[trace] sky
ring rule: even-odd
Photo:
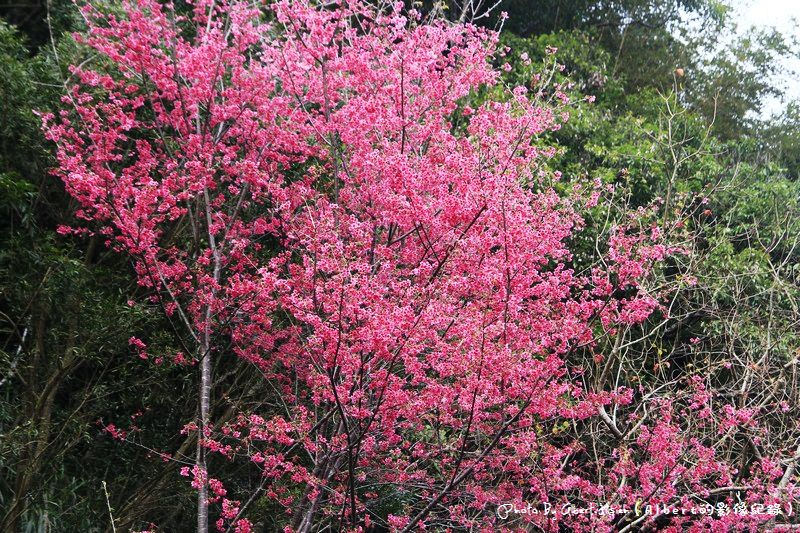
[[[752,26],[759,28],[775,27],[785,35],[800,39],[795,21],[800,21],[800,0],[729,0],[728,4],[733,8],[733,18],[737,24],[739,31],[743,31]],[[787,89],[787,99],[800,99],[800,79],[787,77],[774,80]],[[765,111],[772,114],[780,113],[786,104],[778,100],[772,100],[765,103]],[[800,72],[800,59],[796,57],[785,60],[785,65]]]
[[[730,5],[734,9],[736,21],[743,25],[768,26],[774,26],[782,30],[789,30],[791,27],[789,20],[794,17],[800,20],[800,1],[796,0],[730,0]]]

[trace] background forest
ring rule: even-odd
[[[656,202],[654,219],[676,229],[670,235],[694,253],[665,266],[664,277],[675,287],[667,321],[655,316],[635,331],[636,342],[624,343],[627,363],[610,368],[620,382],[678,386],[693,375],[708,376],[741,409],[755,409],[770,427],[769,438],[798,449],[800,327],[800,102],[786,104],[776,116],[765,113],[764,102],[783,94],[773,81],[785,58],[798,53],[797,36],[768,32],[731,33],[730,7],[718,0],[506,0],[477,22],[493,29],[502,23],[501,45],[508,47],[506,84],[524,84],[551,68],[550,57],[565,67],[551,72],[573,100],[564,128],[546,134],[541,141],[558,149],[547,165],[572,180],[615,185],[609,201],[595,208],[587,218],[587,230],[576,244],[577,264],[593,262],[595,238],[608,232],[608,219]],[[69,64],[79,64],[87,54],[71,35],[84,29],[84,21],[70,1],[0,3],[0,531],[19,532],[142,530],[155,523],[161,532],[193,530],[196,492],[179,472],[181,463],[163,460],[161,454],[192,456],[197,435],[180,431],[195,416],[198,375],[193,365],[176,364],[166,355],[181,350],[169,323],[157,309],[139,303],[147,289],[138,284],[129,259],[108,249],[100,236],[82,238],[58,232],[60,226],[74,224],[76,204],[50,170],[56,165],[53,144],[44,139],[38,114],[58,108]],[[215,363],[211,412],[217,424],[275,401],[275,395],[253,365],[224,352]],[[288,520],[270,500],[255,498],[247,513],[262,531],[280,530]],[[243,493],[256,491],[261,479],[247,463],[217,464]],[[761,452],[743,429],[727,440],[727,452],[746,465]],[[427,4],[422,9],[457,21],[462,4]],[[146,339],[151,359],[139,357],[130,337]],[[398,503],[389,498],[375,516],[386,516]],[[791,480],[796,456],[784,465]],[[605,431],[619,432],[613,420]],[[606,347],[613,356],[620,345]]]

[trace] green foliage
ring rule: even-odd
[[[547,169],[564,172],[564,186],[598,180],[615,186],[613,212],[591,209],[577,249],[576,265],[590,264],[596,242],[627,210],[661,201],[653,222],[681,222],[670,237],[695,251],[694,259],[669,265],[665,274],[683,285],[672,309],[677,324],[654,333],[648,359],[673,360],[675,372],[690,372],[696,362],[684,347],[690,336],[702,337],[706,353],[723,353],[743,361],[760,360],[764,353],[788,363],[800,350],[798,301],[800,297],[800,106],[794,104],[773,122],[757,114],[764,99],[780,91],[767,82],[779,57],[792,52],[784,38],[774,33],[752,34],[719,53],[705,53],[708,37],[681,26],[690,14],[700,30],[718,30],[726,25],[727,9],[721,2],[707,0],[627,1],[571,0],[507,0],[485,23],[491,26],[502,8],[511,13],[501,43],[509,48],[506,84],[528,86],[551,65],[547,51],[552,47],[565,71],[554,70],[552,82],[566,84],[573,104],[565,126],[541,141],[560,147]],[[177,473],[179,461],[163,462],[155,452],[175,453],[178,461],[191,453],[191,443],[178,431],[193,415],[194,370],[190,367],[154,363],[155,356],[169,360],[180,343],[155,306],[128,306],[128,298],[145,290],[136,286],[128,265],[107,250],[101,238],[61,237],[55,228],[70,223],[71,204],[62,187],[47,174],[54,162],[34,110],[52,110],[62,94],[63,65],[83,53],[69,37],[58,37],[77,23],[70,2],[50,2],[54,44],[42,9],[19,29],[0,19],[0,377],[0,529],[10,531],[83,531],[108,527],[109,517],[100,483],[106,480],[118,527],[142,527],[153,520],[169,531],[182,531],[191,518],[191,488]],[[227,414],[233,405],[253,407],[273,391],[260,390],[251,369],[223,356],[218,411]],[[257,501],[250,510],[267,531],[283,527],[286,519],[265,501]],[[142,410],[126,443],[112,440],[97,422],[131,429],[131,415]],[[378,492],[387,512],[399,511],[411,495]],[[130,335],[146,338],[152,358],[138,359],[127,346]],[[260,480],[255,470],[234,472],[242,487],[255,488]],[[0,11],[10,21],[27,21],[25,12]],[[497,96],[489,92],[473,96],[477,103]],[[20,502],[18,517],[5,514]],[[448,10],[457,19],[459,3]]]
[[[156,437],[145,443],[152,448],[174,449],[180,426],[185,422],[187,389],[193,386],[191,372],[172,367],[154,375],[149,371],[152,364],[135,358],[128,345],[130,335],[153,337],[153,349],[168,355],[176,350],[159,312],[126,304],[129,296],[137,290],[128,266],[106,251],[98,238],[77,239],[58,236],[56,226],[70,223],[72,206],[61,185],[48,174],[53,162],[51,148],[42,136],[35,110],[52,110],[62,94],[62,64],[81,52],[69,38],[31,55],[25,37],[9,24],[0,22],[0,165],[0,406],[0,531],[86,531],[107,525],[104,497],[99,482],[107,479],[121,523],[143,525],[147,523],[131,503],[159,497],[158,482],[163,463],[138,445],[117,443],[101,431],[100,421],[129,428],[131,414],[143,409],[144,413],[135,423]],[[180,497],[191,492],[174,472],[160,483],[160,490]],[[160,506],[150,505],[146,512],[157,513]]]
[[[709,121],[713,121],[715,133],[723,139],[737,139],[748,133],[755,133],[766,122],[762,116],[762,107],[768,98],[775,98],[783,95],[783,88],[772,84],[777,75],[785,74],[781,59],[793,55],[792,45],[785,36],[774,30],[768,31],[751,30],[734,40],[732,44],[716,50],[706,50],[698,36],[688,44],[697,51],[697,60],[693,61],[693,68],[683,81],[688,104]]]
[[[637,364],[668,367],[672,376],[688,376],[717,356],[740,368],[748,365],[789,364],[800,350],[798,303],[800,299],[800,185],[797,181],[798,107],[793,104],[780,119],[771,123],[757,115],[764,98],[781,92],[767,81],[774,72],[776,58],[791,51],[777,34],[757,34],[741,39],[731,51],[710,55],[703,61],[689,59],[708,42],[688,40],[670,52],[668,39],[651,49],[641,46],[636,52],[642,61],[618,68],[613,48],[607,48],[593,31],[580,28],[524,38],[512,35],[503,36],[513,68],[505,77],[510,85],[525,84],[543,69],[540,63],[523,64],[523,54],[538,59],[548,47],[559,48],[556,57],[566,68],[553,79],[558,83],[575,82],[568,94],[574,102],[568,123],[548,140],[562,147],[549,165],[564,172],[567,181],[585,184],[597,179],[616,188],[610,209],[595,208],[587,213],[587,229],[579,238],[576,266],[589,265],[601,235],[630,208],[654,204],[661,207],[658,222],[666,227],[670,241],[691,251],[687,259],[678,258],[663,271],[667,280],[679,284],[670,307],[671,325],[663,328],[657,321],[644,328],[642,335],[652,340],[653,352],[644,351],[633,357]],[[688,348],[691,337],[702,339],[699,347]],[[727,380],[724,364],[715,379]],[[657,67],[663,70],[661,77],[651,75]],[[586,102],[586,94],[597,97],[594,103]],[[672,70],[683,65],[684,77]],[[633,75],[637,70],[649,73],[645,76]]]

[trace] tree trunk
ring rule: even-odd
[[[210,416],[209,412],[210,408],[211,370],[211,360],[208,334],[203,338],[202,354],[200,360],[200,366],[201,376],[199,392],[200,402],[200,424],[197,445],[196,463],[207,478],[206,454],[201,441],[205,435],[204,433],[209,424]],[[204,481],[198,491],[197,528],[198,533],[208,533],[208,485]]]

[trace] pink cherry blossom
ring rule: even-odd
[[[604,263],[584,272],[575,268],[570,243],[584,225],[580,211],[601,201],[599,183],[589,197],[553,188],[545,169],[556,148],[544,146],[541,136],[560,127],[570,97],[557,87],[553,104],[543,102],[523,88],[513,88],[501,98],[475,103],[469,96],[498,84],[497,34],[471,25],[423,21],[400,4],[380,9],[357,0],[320,5],[294,0],[271,3],[268,18],[254,3],[196,0],[190,20],[182,17],[169,2],[125,1],[121,13],[111,14],[90,3],[81,9],[89,28],[79,39],[104,60],[74,65],[61,113],[42,116],[47,137],[57,145],[58,175],[79,205],[77,235],[92,231],[105,236],[107,246],[130,257],[147,304],[161,308],[183,346],[172,360],[181,366],[190,353],[201,369],[200,417],[183,429],[198,432],[199,464],[181,470],[201,496],[198,506],[217,505],[218,527],[250,532],[246,503],[205,470],[205,454],[257,464],[265,481],[263,496],[288,510],[292,532],[326,521],[356,532],[374,505],[374,486],[410,496],[408,507],[385,518],[392,530],[411,531],[438,524],[488,531],[501,527],[493,510],[502,503],[593,501],[682,503],[712,483],[729,483],[735,469],[703,442],[686,434],[679,412],[687,406],[708,416],[712,399],[697,382],[691,397],[649,401],[650,414],[637,409],[647,393],[623,387],[592,391],[568,357],[647,319],[662,306],[646,282],[658,262],[680,251],[663,245],[659,228],[619,225],[611,235]],[[210,363],[227,352],[253,365],[264,379],[264,394],[281,394],[276,409],[242,413],[217,428],[206,410]],[[530,526],[548,530],[613,531],[613,515],[520,515]],[[609,428],[606,437],[621,442],[613,456],[594,459],[584,443],[559,433],[572,425]],[[757,414],[735,409],[708,423],[724,433],[757,426]],[[773,494],[775,468],[752,472],[753,499]],[[757,519],[705,518],[696,527],[757,526]],[[132,336],[130,345],[146,359],[145,342]],[[630,412],[630,424],[621,428],[616,409]],[[676,531],[690,523],[681,516],[670,524]]]

